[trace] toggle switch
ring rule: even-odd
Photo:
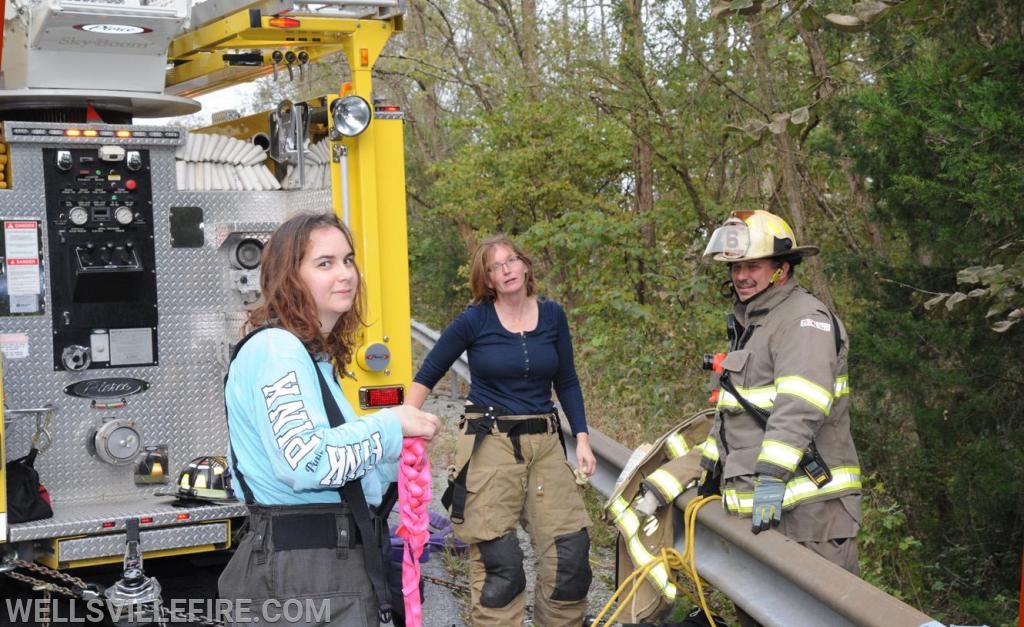
[[[284,57],[283,53],[279,50],[274,50],[271,55],[274,82],[278,82],[278,65],[283,61]]]
[[[284,57],[290,81],[294,80],[294,76],[292,68],[293,64],[295,64],[297,58],[296,53],[290,50],[285,53]]]

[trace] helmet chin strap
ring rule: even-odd
[[[784,272],[782,267],[780,265],[775,271],[770,278],[768,285],[771,286],[783,276]]]

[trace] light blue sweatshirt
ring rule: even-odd
[[[329,361],[317,361],[317,365],[326,378],[331,392],[345,418],[345,424],[335,428],[330,427],[313,362],[302,343],[288,331],[272,328],[257,333],[241,349],[230,367],[225,392],[231,448],[237,467],[233,463],[234,488],[239,500],[244,500],[238,476],[240,470],[258,505],[327,503],[341,501],[338,489],[347,481],[361,479],[366,500],[371,505],[379,504],[385,487],[396,478],[402,445],[401,425],[394,412],[387,409],[359,418],[335,381]]]

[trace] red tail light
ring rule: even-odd
[[[361,408],[366,409],[395,406],[404,403],[404,387],[400,386],[389,386],[385,387],[365,388],[359,389],[359,398]]]

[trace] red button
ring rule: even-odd
[[[137,185],[136,181],[132,179],[128,179],[125,183],[125,188],[130,191],[136,189]]]

